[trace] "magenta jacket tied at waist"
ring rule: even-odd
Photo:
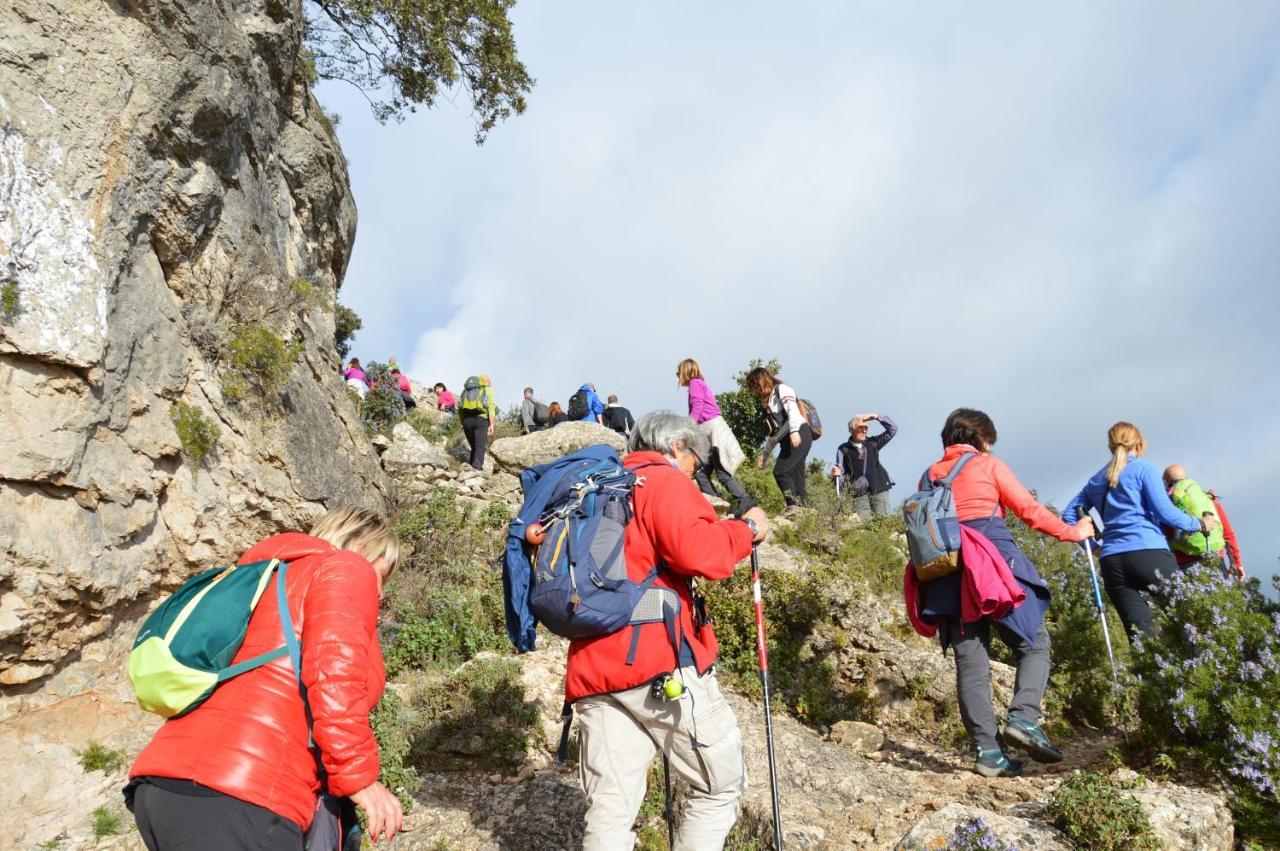
[[[972,623],[987,617],[997,622],[1025,601],[1026,596],[1010,568],[994,544],[982,534],[961,524],[961,618],[964,623]],[[904,594],[907,614],[916,632],[925,637],[935,636],[939,624],[923,619],[919,611],[919,594],[920,584],[913,565],[908,562],[904,575]]]

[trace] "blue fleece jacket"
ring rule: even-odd
[[[1097,509],[1103,526],[1101,556],[1126,552],[1153,549],[1169,549],[1161,525],[1189,532],[1200,531],[1200,521],[1177,508],[1167,496],[1159,473],[1151,463],[1131,456],[1120,476],[1117,485],[1109,490],[1105,467],[1093,475],[1081,491],[1067,505],[1062,514],[1063,521],[1070,525],[1075,523],[1082,510]]]
[[[605,406],[601,401],[595,390],[588,384],[581,385],[579,390],[587,394],[588,413],[580,420],[594,422],[605,412]]]

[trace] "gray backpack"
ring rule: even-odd
[[[961,531],[951,488],[952,483],[963,467],[977,453],[967,453],[959,458],[945,478],[931,481],[927,469],[920,481],[918,492],[906,500],[903,509],[910,558],[918,579],[924,582],[950,574],[960,568]]]

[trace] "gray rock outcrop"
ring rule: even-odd
[[[120,609],[199,568],[228,557],[260,533],[296,525],[335,500],[382,504],[381,473],[335,374],[331,302],[345,268],[356,224],[344,160],[330,126],[310,92],[301,52],[301,9],[297,1],[251,0],[230,5],[168,1],[115,5],[95,0],[16,0],[0,9],[0,281],[16,295],[17,307],[0,319],[0,684],[12,687],[48,676],[86,643],[109,631]],[[221,397],[220,335],[236,323],[264,326],[302,349],[281,393],[259,405],[230,406]],[[175,402],[189,403],[219,424],[222,436],[200,471],[185,456],[170,413]]]
[[[625,442],[620,434],[595,423],[585,422],[567,422],[527,435],[496,440],[490,447],[490,453],[500,469],[516,474],[531,466],[553,460],[558,457],[594,444],[606,444],[621,453],[625,450]]]

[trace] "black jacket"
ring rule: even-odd
[[[885,429],[881,434],[869,436],[863,445],[866,458],[860,458],[858,450],[850,440],[840,445],[837,450],[838,465],[844,470],[846,486],[853,488],[858,478],[865,476],[869,486],[868,493],[876,494],[888,491],[893,487],[894,483],[879,460],[879,451],[893,438],[897,430],[892,421],[885,417],[880,420]]]
[[[629,436],[635,422],[629,410],[619,405],[612,405],[607,407],[603,415],[603,425],[625,436]]]

